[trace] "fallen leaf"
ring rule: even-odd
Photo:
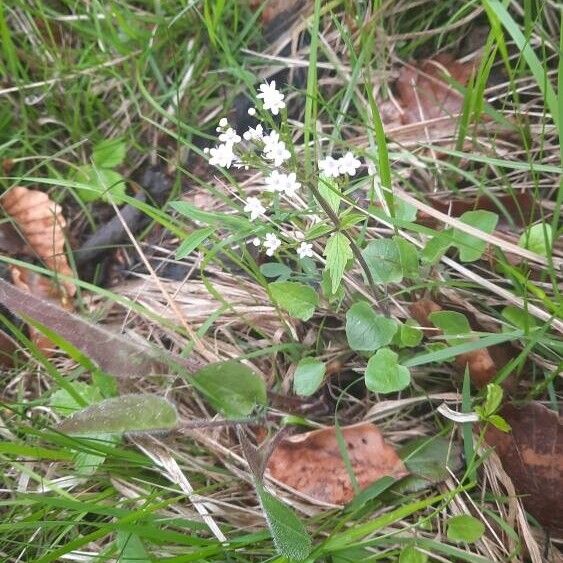
[[[563,535],[563,434],[561,417],[555,412],[534,401],[519,407],[511,403],[504,404],[499,413],[511,426],[512,431],[507,433],[490,426],[485,433],[486,442],[494,448],[500,459],[504,469],[513,482],[515,489],[527,511],[555,536]]]
[[[261,19],[264,26],[269,25],[275,20],[287,19],[295,16],[295,12],[299,11],[306,4],[305,0],[268,0],[265,2],[262,0],[251,0],[250,5],[251,9],[256,11],[266,4],[261,13]]]
[[[0,332],[0,367],[7,368],[11,368],[14,364],[13,359],[13,355],[18,348],[18,346],[14,339],[1,329]]]
[[[73,276],[73,272],[67,261],[64,249],[65,240],[64,231],[66,223],[59,206],[48,197],[45,193],[19,186],[12,189],[1,196],[0,202],[6,213],[12,217],[22,235],[35,254],[44,262],[45,266],[58,274]],[[72,282],[63,280],[62,285],[71,297],[75,294],[76,288]]]
[[[462,112],[463,95],[447,82],[449,80],[465,86],[474,68],[474,63],[461,63],[449,54],[440,54],[435,57],[405,66],[399,71],[399,75],[394,85],[395,95],[395,102],[383,102],[379,108],[386,132],[392,140],[403,142],[424,139],[450,136],[455,133],[458,115]]]
[[[272,477],[315,500],[337,505],[345,504],[354,498],[354,491],[345,465],[340,452],[335,427],[330,427],[286,438],[276,446],[266,466]],[[359,487],[363,489],[384,476],[399,478],[405,476],[408,472],[392,446],[386,444],[379,429],[371,423],[361,423],[340,429],[348,449],[348,453]]]
[[[11,278],[15,286],[29,293],[44,299],[69,311],[73,311],[73,304],[64,290],[51,279],[25,268],[17,266],[11,266],[10,269]],[[52,355],[56,346],[51,340],[33,327],[29,325],[28,329],[30,338],[38,347],[42,352],[48,356]]]
[[[63,309],[49,300],[24,291],[0,278],[0,303],[15,314],[28,316],[45,326],[72,344],[97,364],[103,371],[118,376],[145,376],[154,371],[163,371],[164,361],[178,367],[182,365],[189,371],[193,371],[193,361],[180,359],[175,363],[168,352],[154,350],[147,346],[143,346],[77,316]]]
[[[481,388],[490,383],[495,376],[499,368],[493,358],[490,351],[486,348],[482,348],[474,351],[458,355],[455,359],[456,364],[463,372],[467,366],[471,380],[476,387]],[[410,312],[420,325],[429,328],[435,328],[428,316],[432,313],[444,310],[441,306],[429,299],[424,298],[410,305]],[[434,334],[441,334],[442,332],[436,328]]]

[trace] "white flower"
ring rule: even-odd
[[[204,147],[203,152],[205,154],[209,154],[210,149],[208,148],[210,147]]]
[[[255,128],[249,127],[247,131],[243,133],[243,138],[248,141],[253,140],[259,140],[263,138],[264,134],[262,124],[258,123]]]
[[[339,161],[335,159],[331,156],[327,156],[326,158],[318,162],[319,169],[323,175],[329,178],[337,178],[340,174],[340,170]]]
[[[311,243],[303,242],[302,241],[299,247],[298,246],[297,252],[298,256],[302,259],[308,257],[312,257],[313,255],[313,247]]]
[[[231,165],[235,157],[232,144],[224,143],[210,149],[211,159],[210,157],[209,163],[216,166],[230,168]]]
[[[276,167],[280,166],[285,161],[290,158],[291,154],[286,148],[284,141],[279,141],[274,145],[270,144],[268,147],[268,150],[264,149],[264,157],[269,160],[273,160]]]
[[[268,256],[272,256],[282,243],[277,236],[273,233],[267,233],[265,237],[264,246],[266,249],[266,253]]]
[[[249,107],[247,111],[248,113],[248,115],[252,116],[256,115],[256,109],[253,107]]]
[[[228,128],[227,130],[219,135],[219,139],[220,141],[231,145],[237,143],[241,141],[241,138],[236,132],[233,128]]]
[[[263,84],[259,86],[260,92],[256,97],[263,99],[265,110],[269,110],[274,115],[278,115],[280,109],[285,108],[284,95],[277,90],[275,80],[270,83]]]
[[[224,117],[220,119],[219,123],[219,127],[223,128],[228,126],[228,121],[226,117]]]
[[[293,197],[296,195],[296,191],[301,187],[300,183],[296,181],[296,173],[291,173],[289,174],[283,174],[282,191],[285,195],[289,197]]]
[[[277,170],[273,170],[269,176],[264,179],[266,186],[266,191],[276,192],[282,192],[285,184],[284,181],[285,174],[280,174]]]
[[[267,135],[263,135],[262,139],[264,143],[264,152],[269,152],[273,148],[280,142],[279,135],[278,131],[273,130]]]
[[[361,167],[361,162],[354,156],[352,152],[348,151],[345,155],[338,160],[339,170],[340,174],[347,174],[351,176],[355,175],[357,168]]]
[[[250,213],[250,220],[253,221],[260,216],[264,214],[266,210],[258,198],[254,197],[249,197],[244,208],[244,211]]]
[[[258,247],[261,245],[261,239],[258,237],[254,237],[250,242],[253,246]]]

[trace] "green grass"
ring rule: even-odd
[[[106,139],[123,138],[128,153],[119,171],[129,182],[128,194],[114,198],[116,205],[132,204],[152,220],[136,237],[158,274],[167,265],[184,266],[191,276],[179,282],[144,275],[132,243],[122,243],[119,258],[127,274],[113,286],[99,272],[91,279],[77,280],[76,310],[82,317],[110,324],[137,339],[199,362],[237,358],[250,361],[276,395],[288,395],[292,367],[307,354],[341,366],[328,384],[333,410],[327,414],[297,413],[304,425],[347,425],[371,418],[397,447],[416,436],[443,436],[463,447],[466,459],[455,480],[389,494],[384,487],[356,508],[318,509],[272,485],[277,497],[290,500],[313,540],[312,561],[396,560],[411,545],[445,560],[480,562],[523,557],[526,541],[516,522],[507,521],[508,501],[483,479],[488,456],[474,444],[470,425],[454,425],[435,412],[437,394],[458,392],[463,400],[455,408],[467,412],[483,402],[483,393],[453,375],[453,356],[512,341],[518,347],[508,365],[496,374],[500,384],[514,369],[527,397],[560,406],[561,330],[561,246],[555,243],[542,263],[513,259],[505,246],[490,247],[490,259],[462,264],[454,248],[444,260],[422,265],[419,278],[395,284],[371,284],[360,252],[368,241],[397,234],[413,242],[419,255],[426,241],[450,225],[413,223],[401,215],[400,190],[425,203],[428,194],[446,200],[484,194],[497,198],[526,191],[549,203],[539,214],[558,240],[563,189],[560,145],[563,77],[561,18],[551,4],[530,0],[509,5],[493,0],[465,2],[313,2],[284,38],[302,24],[312,35],[299,51],[284,55],[306,67],[304,84],[283,86],[291,113],[281,118],[290,149],[303,189],[303,207],[274,204],[274,216],[285,232],[307,229],[306,211],[323,215],[315,260],[296,261],[294,251],[283,250],[269,261],[286,267],[290,281],[313,285],[323,299],[315,318],[303,324],[290,318],[267,297],[270,278],[247,241],[271,228],[249,223],[242,209],[247,196],[263,186],[264,163],[256,162],[251,171],[207,168],[200,139],[213,146],[217,120],[229,115],[240,92],[252,99],[260,79],[288,66],[260,54],[277,54],[264,42],[260,12],[233,0],[143,2],[117,1],[83,3],[11,0],[0,7],[0,191],[19,185],[37,187],[62,204],[68,224],[69,246],[75,248],[116,213],[106,202],[84,203],[78,194],[93,187],[72,179],[77,167],[91,163],[92,146]],[[63,414],[51,400],[55,394],[78,407],[119,393],[144,392],[166,396],[177,404],[183,422],[208,420],[215,414],[181,369],[128,380],[101,372],[74,346],[51,334],[61,351],[48,358],[29,338],[24,326],[3,311],[1,322],[18,343],[17,361],[0,375],[0,557],[4,561],[111,560],[124,561],[284,561],[272,542],[233,428],[206,429],[116,441],[100,434],[90,439],[66,436],[53,429]],[[399,361],[410,369],[414,383],[399,395],[353,395],[363,384],[364,357],[351,353],[344,335],[345,310],[360,298],[404,321],[407,306],[427,293],[441,296],[455,308],[476,314],[482,324],[473,341],[455,344],[433,334],[413,350],[400,349]],[[393,81],[402,65],[445,51],[464,57],[464,44],[481,27],[486,55],[467,87],[458,129],[447,144],[424,136],[415,143],[397,144],[386,135],[380,100],[395,96]],[[356,175],[339,195],[340,209],[349,208],[349,215],[323,214],[329,204],[320,194],[315,162],[323,155],[348,151],[373,159],[378,169],[377,183]],[[323,288],[324,243],[335,228],[349,236],[355,248],[339,293],[332,295]],[[468,546],[447,539],[444,522],[466,506],[488,523],[487,542]],[[166,169],[174,181],[166,203],[161,208],[134,198],[149,163]],[[204,521],[171,463],[175,463],[228,541],[223,545]],[[515,326],[501,312],[513,302],[534,313],[537,327]],[[176,261],[174,253],[188,233],[208,227],[198,251]],[[1,252],[2,267],[28,265],[33,272],[55,276],[30,257]],[[516,245],[524,228],[499,204],[509,240]],[[279,429],[281,416],[296,416],[282,402],[269,409],[268,431]],[[471,125],[475,116],[486,116],[488,129],[480,132]],[[191,204],[180,214],[168,203],[184,197]],[[162,466],[144,452],[148,444],[161,454]],[[499,90],[486,89],[490,76],[503,82]],[[385,399],[393,404],[382,416],[376,408]],[[162,287],[178,306],[173,311]]]

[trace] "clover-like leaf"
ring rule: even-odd
[[[353,305],[346,313],[346,333],[349,345],[354,351],[361,351],[372,352],[383,346],[389,345],[398,329],[397,323],[393,320],[375,312],[367,302],[361,301]]]
[[[390,393],[400,391],[409,385],[411,380],[410,373],[408,368],[398,363],[398,355],[389,348],[381,348],[369,359],[365,373],[365,381],[367,388],[376,393]]]
[[[286,311],[292,316],[305,321],[309,320],[313,315],[318,302],[318,295],[312,287],[299,282],[281,281],[269,283],[268,287],[273,300],[278,306]]]
[[[307,357],[302,359],[298,364],[294,376],[294,382],[293,387],[296,394],[303,396],[309,396],[316,392],[322,383],[326,372],[326,368],[324,363],[314,358]]]

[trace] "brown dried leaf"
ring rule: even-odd
[[[335,428],[331,427],[302,434],[285,439],[278,444],[268,461],[267,468],[273,478],[310,497],[319,501],[334,504],[345,504],[354,498],[354,491],[346,468],[338,447]],[[364,488],[386,475],[398,478],[405,476],[408,472],[392,446],[386,444],[379,429],[371,423],[361,423],[340,429],[347,445],[351,464],[360,487]]]
[[[485,348],[459,355],[455,358],[455,362],[462,372],[467,367],[471,380],[476,387],[481,388],[490,383],[495,376],[499,368],[493,358],[489,349]],[[441,306],[429,299],[424,298],[410,305],[410,311],[413,317],[422,326],[429,328],[435,327],[429,319],[429,315],[434,312],[444,310]],[[442,333],[437,328],[436,334]]]
[[[48,195],[42,192],[22,187],[15,187],[1,197],[0,202],[6,213],[12,217],[26,241],[37,256],[44,262],[45,266],[59,274],[72,276],[73,272],[67,261],[64,249],[65,238],[63,230],[66,226],[66,222],[58,205],[50,199]],[[76,287],[70,281],[61,283],[71,297],[76,293]]]
[[[406,66],[401,69],[394,86],[396,103],[384,102],[380,109],[386,132],[393,140],[403,142],[424,139],[450,136],[455,132],[457,119],[462,109],[463,97],[445,78],[465,86],[474,68],[473,64],[457,62],[450,54],[440,54],[433,58],[424,60],[416,64]]]
[[[561,416],[537,402],[531,402],[520,407],[510,404],[504,405],[499,413],[513,428],[509,434],[490,426],[486,431],[485,438],[488,444],[494,447],[501,460],[504,469],[513,482],[516,492],[520,497],[527,511],[552,533],[559,536],[563,535],[563,437]]]
[[[261,18],[263,25],[268,25],[277,18],[281,19],[285,18],[286,20],[294,15],[296,11],[303,7],[305,0],[266,0],[266,6],[262,9]],[[250,4],[251,10],[259,10],[264,4],[264,0],[251,0]]]
[[[28,269],[16,266],[11,266],[10,269],[12,280],[15,286],[29,293],[46,300],[69,311],[73,311],[73,305],[66,292],[51,279],[41,275]],[[48,356],[52,355],[56,345],[48,338],[31,326],[29,326],[29,334],[30,338],[39,348],[42,352]]]

